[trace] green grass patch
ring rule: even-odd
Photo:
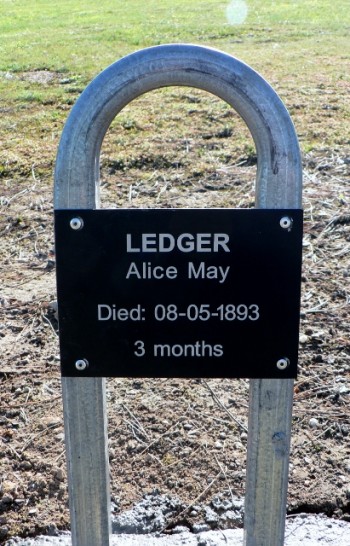
[[[90,77],[115,59],[135,49],[157,44],[183,41],[221,45],[226,49],[230,41],[245,40],[249,49],[251,42],[267,42],[277,40],[284,43],[313,36],[320,39],[325,35],[347,36],[349,31],[349,9],[346,1],[336,0],[332,2],[323,0],[292,0],[285,2],[268,0],[247,2],[247,16],[241,24],[230,24],[239,13],[242,2],[233,2],[193,0],[150,0],[146,2],[138,0],[118,1],[114,0],[86,1],[70,0],[55,2],[44,0],[29,2],[25,0],[2,0],[0,7],[0,70],[21,71],[35,69],[84,72]]]
[[[5,165],[7,153],[26,162],[28,155],[21,152],[29,141],[32,153],[39,149],[45,162],[55,146],[70,108],[89,81],[108,65],[126,54],[141,48],[164,43],[188,42],[216,47],[234,55],[258,70],[276,89],[292,114],[302,146],[306,150],[323,147],[347,146],[349,142],[349,48],[350,18],[348,4],[345,0],[291,0],[282,2],[271,0],[232,1],[176,0],[129,0],[125,2],[118,0],[61,0],[57,3],[46,0],[2,0],[0,4],[0,126],[1,156]],[[152,128],[173,131],[181,125],[187,106],[170,104],[177,116],[152,116],[152,98],[146,109],[135,107],[135,115],[130,120],[123,115],[119,134],[113,140],[127,140],[142,126],[144,136],[151,137]],[[230,133],[244,146],[251,146],[242,130],[238,135],[225,120],[214,130],[218,135]],[[48,113],[45,119],[51,138],[46,149],[42,139],[40,123],[44,109]],[[8,138],[9,127],[24,132],[18,139]],[[213,101],[209,97],[200,103],[200,109],[210,111]],[[204,115],[202,132],[205,137],[207,122]]]

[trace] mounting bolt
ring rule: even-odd
[[[80,359],[75,362],[75,368],[79,371],[83,371],[87,369],[89,364],[87,360],[85,359]]]
[[[277,368],[282,371],[286,369],[290,364],[290,362],[288,358],[282,358],[278,360],[276,364]]]
[[[293,222],[292,218],[285,216],[280,219],[280,225],[283,229],[290,230],[292,227]]]
[[[83,220],[79,217],[75,217],[70,220],[70,227],[74,230],[79,230],[83,228],[84,224]]]

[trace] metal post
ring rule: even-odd
[[[67,460],[68,464],[69,490],[71,521],[72,544],[78,546],[108,546],[110,531],[110,511],[109,472],[107,448],[107,426],[105,392],[105,378],[82,378],[64,377],[62,381]]]
[[[244,533],[244,546],[283,546],[285,527],[291,434],[294,379],[255,379],[250,381],[246,484]],[[290,168],[293,172],[293,177],[276,162],[275,168],[281,176],[278,189],[269,183],[268,179],[257,180],[256,203],[257,208],[301,208],[302,204],[301,194],[302,190],[302,170],[300,154],[296,134],[286,128],[293,124],[288,116],[281,127],[285,132],[285,156]]]
[[[231,56],[213,49],[190,45],[177,44],[148,48],[130,55],[113,64],[101,73],[84,91],[72,110],[63,132],[58,152],[55,176],[55,208],[97,208],[99,197],[99,162],[101,143],[110,124],[119,111],[136,97],[148,91],[162,87],[177,85],[200,88],[220,97],[233,107],[246,122],[256,145],[258,160],[256,192],[256,206],[260,208],[300,208],[301,194],[301,166],[298,142],[289,115],[279,97],[263,78],[249,67]],[[289,380],[253,380],[251,388],[245,529],[245,546],[282,546],[283,542],[291,416],[291,406],[293,382]],[[103,380],[87,378],[64,378],[62,383],[67,447],[73,546],[107,546],[110,526],[109,518],[108,465],[107,461],[106,420]]]
[[[245,509],[245,546],[283,546],[285,525],[291,427],[293,387],[293,380],[266,380],[250,380],[250,391],[247,460]]]
[[[111,526],[110,517],[109,471],[107,445],[107,419],[105,393],[105,378],[88,378],[62,377],[62,388],[69,493],[71,521],[72,546],[108,546]],[[84,192],[84,182],[76,172],[77,164],[72,164],[67,166],[75,175],[75,184],[69,183],[66,179],[56,181],[56,191],[55,209],[74,208],[96,208],[95,196]]]

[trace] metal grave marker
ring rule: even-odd
[[[218,377],[283,378],[296,376],[297,363],[301,262],[302,211],[254,209],[226,210],[63,210],[55,212],[57,269],[62,375],[66,376],[145,377]]]
[[[139,375],[251,376],[250,387],[245,507],[245,546],[283,546],[285,524],[294,377],[296,373],[300,264],[302,171],[298,140],[288,112],[279,97],[264,79],[248,66],[229,55],[211,48],[182,44],[173,44],[144,49],[127,56],[108,67],[89,84],[72,109],[63,131],[57,155],[55,174],[55,198],[57,249],[57,271],[62,359],[62,386],[72,538],[72,546],[109,546],[111,531],[105,375]],[[151,90],[171,86],[197,87],[226,101],[243,118],[251,133],[257,150],[256,208],[252,211],[99,211],[99,167],[100,149],[105,134],[117,114],[134,99]],[[183,351],[191,363],[191,372],[185,371]],[[175,253],[153,252],[162,248]],[[249,345],[260,345],[256,353]]]

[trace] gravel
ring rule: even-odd
[[[323,516],[313,516],[301,514],[288,520],[286,526],[285,546],[350,546],[350,523],[342,521],[330,519]],[[185,531],[169,536],[157,536],[153,534],[143,536],[126,534],[112,535],[110,543],[113,546],[157,546],[243,546],[243,529],[233,529],[222,531],[208,531],[195,534]],[[56,537],[38,537],[34,539],[12,539],[3,546],[71,546],[70,534],[66,533]]]
[[[229,546],[241,546],[243,542],[243,519],[244,501],[242,497],[231,496],[230,501],[222,495],[218,495],[207,505],[198,505],[187,507],[176,498],[160,494],[156,489],[154,492],[144,495],[143,499],[130,510],[112,515],[112,531],[110,546],[216,546],[224,545]],[[350,522],[328,518],[323,515],[297,514],[286,519],[285,546],[350,546]],[[14,538],[6,542],[4,546],[71,546],[71,537],[69,532],[59,533],[57,527],[53,525],[52,536],[40,536],[29,539]],[[193,524],[191,529],[180,523],[173,526],[171,535],[166,535],[162,532],[169,524],[188,511],[192,514],[202,514],[202,521]],[[117,510],[117,506],[113,506],[113,510]],[[239,527],[232,529],[227,527]]]

